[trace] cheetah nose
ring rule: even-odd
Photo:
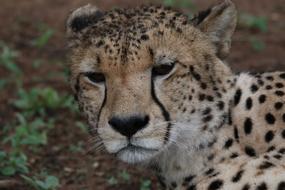
[[[125,136],[128,138],[130,138],[136,133],[140,130],[142,130],[148,124],[149,120],[149,116],[140,116],[134,115],[136,116],[124,117],[112,117],[108,122],[113,129],[118,132],[124,136]]]

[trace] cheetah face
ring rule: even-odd
[[[118,10],[102,13],[95,7],[88,5],[73,12],[67,20],[67,34],[71,51],[71,84],[80,106],[87,117],[92,131],[96,131],[100,141],[109,153],[116,155],[120,159],[129,163],[135,163],[149,160],[174,145],[179,146],[181,138],[186,135],[190,145],[195,146],[203,141],[208,132],[202,131],[202,127],[207,128],[207,122],[217,123],[220,117],[210,113],[219,100],[214,98],[215,91],[206,84],[216,80],[213,74],[220,72],[226,76],[229,70],[220,60],[227,52],[229,44],[229,39],[223,39],[221,44],[211,42],[211,35],[216,41],[218,36],[228,37],[234,30],[230,27],[216,30],[225,34],[213,33],[215,27],[210,30],[211,34],[207,35],[207,30],[213,21],[223,23],[231,26],[235,13],[232,3],[227,2],[206,13],[195,18],[190,22],[186,16],[171,10],[158,7],[147,7],[125,10]],[[205,22],[212,19],[210,23]]]

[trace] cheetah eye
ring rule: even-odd
[[[105,82],[105,77],[103,73],[93,72],[88,72],[84,74],[91,82],[96,83],[101,83]]]
[[[161,76],[166,75],[170,73],[174,67],[175,63],[174,62],[172,63],[167,64],[163,64],[156,66],[155,65],[152,69],[152,72],[153,76]]]

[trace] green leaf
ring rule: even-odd
[[[163,2],[164,6],[174,6],[175,4],[175,0],[164,0]]]
[[[7,176],[11,176],[15,174],[16,173],[16,169],[14,167],[10,166],[7,166],[1,169],[0,167],[1,173],[2,175]]]
[[[113,186],[118,184],[118,180],[114,177],[113,176],[109,178],[107,182],[108,182],[109,185]]]
[[[6,85],[8,82],[6,79],[0,79],[0,89],[3,89]]]
[[[54,30],[50,29],[47,29],[45,32],[33,41],[33,45],[39,48],[41,48],[45,46],[53,35],[54,34]]]
[[[18,75],[22,73],[21,69],[14,63],[14,59],[18,56],[18,53],[15,51],[11,49],[6,45],[4,43],[0,43],[0,47],[2,50],[1,54],[0,55],[0,65],[2,65],[8,70],[13,73]]]
[[[266,47],[264,42],[258,39],[259,38],[252,37],[251,39],[250,37],[250,42],[252,47],[255,51],[259,52],[265,49],[265,47]]]
[[[151,181],[149,180],[143,180],[141,181],[140,190],[150,190],[151,188]]]
[[[83,123],[79,121],[78,120],[75,124],[75,126],[79,128],[83,133],[87,134],[88,132],[88,127]]]
[[[33,178],[23,175],[20,176],[25,180],[25,181],[36,189],[39,190],[55,190],[58,186],[59,188],[59,181],[57,177],[45,174],[47,175],[44,180],[36,179],[38,178],[34,177]]]
[[[7,155],[7,153],[3,151],[0,151],[0,160],[3,160]]]
[[[46,186],[47,184],[48,189],[54,189],[59,186],[59,181],[57,177],[53,176],[47,176],[47,177],[45,181]]]
[[[120,175],[121,178],[128,182],[129,180],[130,182],[130,178],[131,178],[129,173],[128,172],[124,170],[124,171],[121,172]]]
[[[245,13],[241,13],[239,16],[238,24],[243,27],[257,29],[261,31],[262,32],[266,32],[268,31],[268,27],[267,18],[260,16],[256,16]]]

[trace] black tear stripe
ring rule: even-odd
[[[75,90],[74,97],[77,102],[78,100],[78,94],[80,90],[79,81],[81,74],[81,73],[77,76],[75,86],[74,85]]]
[[[96,128],[98,128],[99,121],[101,114],[102,111],[106,103],[107,95],[107,87],[105,83],[104,88],[105,88],[104,93],[104,97],[103,101],[99,110],[97,121]]]
[[[151,79],[151,95],[154,101],[159,107],[165,120],[165,121],[169,122],[170,121],[170,117],[169,113],[163,105],[159,100],[156,95],[155,93],[154,84],[154,79],[153,74],[152,72]],[[170,135],[171,123],[168,123],[167,127],[167,131],[164,138],[164,144],[166,144],[166,142],[167,142]]]
[[[102,110],[106,103],[107,93],[107,88],[105,83],[104,88],[105,86],[104,94],[104,98],[101,106],[99,110],[97,121],[98,121],[97,124],[96,128],[97,126],[98,128],[98,125],[100,117]],[[77,93],[81,90],[80,89],[79,83],[81,75],[85,75],[85,73],[79,73],[79,75],[78,75],[76,80],[75,89]]]

